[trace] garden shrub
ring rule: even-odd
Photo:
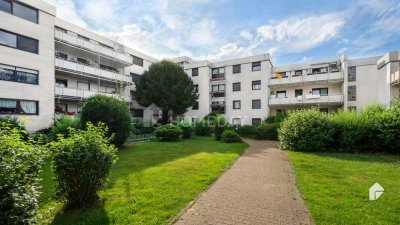
[[[256,136],[257,132],[257,126],[249,125],[245,125],[241,126],[234,126],[234,128],[240,136],[245,137],[254,138]]]
[[[333,142],[334,128],[326,113],[322,113],[315,109],[309,110],[292,112],[288,117],[288,118],[283,121],[278,131],[278,136],[281,144],[281,148],[286,149],[298,151],[325,151],[329,149]]]
[[[226,130],[228,126],[228,124],[224,117],[222,115],[218,115],[215,119],[214,130],[215,139],[218,141],[221,140],[221,136],[224,130]]]
[[[236,131],[232,130],[227,130],[223,131],[223,132],[221,136],[221,140],[226,143],[229,143],[240,142],[241,140],[240,136],[238,135]]]
[[[50,131],[49,136],[50,140],[54,141],[57,139],[58,135],[62,135],[63,137],[67,137],[69,133],[69,129],[71,128],[78,129],[81,127],[80,119],[76,117],[72,117],[64,116],[55,121],[53,125],[50,129]]]
[[[179,140],[182,133],[182,129],[179,127],[175,125],[171,124],[167,124],[159,127],[155,130],[155,134],[158,139],[162,141],[175,141]]]
[[[189,122],[188,122],[184,120],[183,120],[179,122],[178,125],[181,129],[183,133],[182,134],[182,138],[187,139],[189,139],[191,137],[192,133],[192,127]]]
[[[8,124],[7,126],[12,129],[13,128],[17,128],[20,132],[21,137],[22,135],[23,140],[27,141],[29,136],[29,135],[23,123],[20,122],[16,117],[6,116],[0,116],[0,123],[3,123]]]
[[[212,128],[207,120],[203,120],[196,123],[194,128],[195,132],[196,135],[201,136],[210,136],[212,132]]]
[[[38,208],[38,202],[39,192],[37,191],[39,187],[38,185],[40,177],[39,173],[43,164],[43,160],[46,154],[44,149],[34,144],[32,140],[24,141],[21,132],[26,132],[10,123],[4,122],[0,122],[0,224],[18,225],[23,224],[33,224],[35,215]]]
[[[271,123],[267,123],[263,122],[265,123],[261,123],[256,129],[257,132],[255,136],[256,139],[267,140],[278,140],[278,128],[280,127],[280,123],[278,122]]]
[[[395,99],[392,106],[388,111],[382,112],[379,116],[378,137],[382,144],[381,148],[391,153],[400,153],[400,103],[399,99]]]
[[[215,123],[218,116],[220,116],[220,113],[216,112],[211,112],[206,116],[205,116],[203,120],[205,120],[209,122],[209,125],[214,126]]]
[[[98,191],[105,186],[111,167],[117,158],[116,154],[117,150],[113,145],[109,144],[110,138],[106,137],[108,129],[103,123],[99,123],[97,127],[89,122],[87,125],[87,130],[77,130],[70,127],[70,132],[67,138],[60,136],[57,142],[52,142],[50,145],[53,152],[53,160],[52,167],[55,174],[55,178],[58,182],[57,191],[58,195],[64,197],[68,208],[81,208],[90,205],[98,200]]]
[[[114,137],[111,141],[111,143],[118,147],[122,146],[125,141],[129,137],[131,129],[131,122],[132,120],[130,112],[125,102],[116,98],[103,95],[95,95],[85,100],[82,109],[81,118],[81,122],[84,127],[88,122],[95,124],[100,122],[105,123],[109,130],[107,136],[110,137],[114,133]]]
[[[287,118],[288,114],[286,113],[277,113],[276,115],[268,117],[269,118],[266,118],[264,122],[267,123],[280,123],[282,122]]]

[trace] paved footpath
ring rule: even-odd
[[[205,192],[174,222],[178,225],[237,224],[247,224],[251,225],[266,224],[312,224],[313,222],[308,209],[304,202],[296,185],[295,178],[287,153],[277,148],[277,142],[244,139],[250,146],[242,156]]]

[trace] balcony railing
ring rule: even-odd
[[[298,76],[290,76],[282,78],[271,78],[269,81],[269,86],[282,85],[286,85],[303,83],[312,82],[333,81],[341,81],[343,80],[343,76],[342,72],[333,72],[329,73],[325,73],[308,75]]]
[[[77,36],[72,35],[58,30],[56,30],[55,33],[55,38],[60,41],[65,42],[74,46],[88,50],[105,56],[122,62],[127,64],[131,64],[132,62],[132,58],[127,54],[123,54],[112,49],[105,47],[102,46],[83,39]]]
[[[225,78],[225,74],[212,74],[211,80],[224,80]]]
[[[82,100],[90,97],[97,94],[100,94],[108,96],[117,98],[121,98],[121,96],[116,94],[112,94],[106,93],[96,92],[84,90],[75,89],[69,88],[59,87],[55,87],[55,94],[56,98],[68,99],[73,100]],[[123,99],[127,102],[131,101],[130,100],[130,98],[126,96],[122,96]]]
[[[55,67],[60,70],[73,72],[74,73],[95,78],[100,78],[111,81],[115,81],[132,82],[132,78],[129,76],[127,76],[115,73],[111,71],[104,70],[99,68],[91,67],[93,66],[84,65],[74,61],[64,60],[65,59],[56,58],[55,63]]]
[[[343,102],[343,95],[341,94],[334,94],[325,96],[317,95],[309,95],[293,97],[285,97],[287,98],[279,97],[270,97],[269,101],[269,105],[273,106],[274,105],[278,106],[279,105],[295,105],[316,104],[322,104],[341,105]]]
[[[391,84],[396,85],[400,85],[400,71],[397,71],[391,74]]]

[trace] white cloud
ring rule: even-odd
[[[88,27],[87,23],[77,14],[77,11],[76,6],[74,2],[69,0],[44,0],[47,2],[57,7],[57,17],[61,18],[79,26],[86,28]]]
[[[246,31],[244,30],[240,32],[240,36],[245,39],[250,40],[254,37],[253,36],[249,31]]]

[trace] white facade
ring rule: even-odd
[[[135,89],[135,82],[140,82],[140,75],[157,59],[124,46],[119,40],[112,40],[55,17],[56,8],[40,0],[11,1],[10,9],[5,5],[0,10],[0,88],[0,115],[20,116],[29,117],[31,122],[27,125],[28,130],[33,131],[50,126],[53,120],[62,115],[79,115],[82,100],[99,93],[124,99],[135,116],[154,124],[161,116],[161,112],[156,106],[144,107],[139,105],[132,94]],[[192,122],[202,118],[214,111],[222,113],[231,124],[255,124],[270,116],[280,112],[313,107],[319,107],[321,111],[332,113],[341,109],[345,110],[352,109],[361,110],[364,106],[374,103],[389,105],[392,99],[399,96],[400,76],[400,52],[391,52],[381,56],[349,60],[347,55],[331,60],[290,65],[275,66],[271,61],[270,56],[266,54],[216,62],[204,61],[195,61],[188,57],[182,56],[171,60],[181,65],[197,87],[200,96],[198,102],[185,113],[184,118]]]

